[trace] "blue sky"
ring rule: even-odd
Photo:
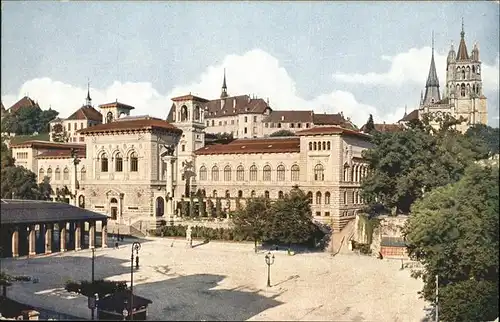
[[[228,91],[230,95],[250,94],[269,99],[274,109],[313,109],[317,112],[342,112],[361,126],[372,112],[376,122],[395,121],[402,116],[406,104],[409,111],[417,106],[427,76],[430,59],[431,32],[435,33],[436,60],[441,87],[445,86],[445,59],[452,40],[458,48],[462,16],[465,24],[465,39],[470,53],[475,40],[479,45],[483,69],[484,90],[488,100],[490,125],[498,126],[499,2],[201,2],[50,2],[46,1],[20,2],[3,1],[2,6],[1,91],[2,101],[7,107],[27,93],[45,108],[56,108],[64,118],[84,103],[88,77],[91,81],[91,94],[95,105],[117,100],[136,106],[135,114],[148,114],[165,118],[174,96],[191,92],[209,99],[219,97],[223,68],[227,71]]]

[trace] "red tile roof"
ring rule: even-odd
[[[89,120],[99,122],[103,121],[102,120],[102,114],[94,108],[91,106],[83,106],[80,108],[67,118],[66,120]]]
[[[142,117],[144,118],[131,119],[127,119],[120,121],[119,119],[110,123],[102,124],[79,130],[77,133],[84,134],[96,133],[105,132],[114,132],[128,130],[166,130],[173,133],[182,133],[182,130],[181,130],[168,122],[157,118],[149,117]]]
[[[319,135],[329,135],[333,134],[350,135],[368,138],[371,136],[369,135],[356,130],[347,129],[337,126],[326,126],[324,127],[316,127],[296,132],[295,134],[300,136]]]
[[[38,149],[42,148],[63,149],[69,149],[74,148],[81,149],[85,147],[85,144],[63,143],[55,142],[43,141],[33,140],[29,140],[31,141],[27,141],[20,143],[16,144],[12,144],[11,147],[19,148],[24,147],[29,147]]]
[[[399,122],[407,122],[409,121],[418,119],[418,109],[415,109],[400,120]]]
[[[282,122],[287,123],[291,123],[295,122],[306,123],[306,122],[311,123],[313,122],[313,115],[314,115],[313,111],[288,110],[273,110],[270,115],[264,118],[262,122],[269,123],[278,123]]]
[[[227,144],[218,144],[206,146],[194,152],[198,155],[228,154],[248,154],[255,153],[259,154],[264,153],[296,153],[300,152],[300,138],[268,138],[264,139],[241,139],[235,140]]]
[[[402,131],[403,129],[401,125],[397,124],[387,124],[383,123],[385,124],[374,124],[376,130],[380,132],[395,132]]]
[[[116,101],[117,102],[108,103],[99,105],[99,108],[119,108],[131,110],[135,109],[135,107],[125,104],[121,103]]]
[[[340,125],[345,122],[345,120],[343,116],[339,113],[335,114],[314,114],[313,117],[313,123],[316,125]]]
[[[40,108],[37,103],[30,98],[26,96],[20,99],[20,100],[10,107],[9,111],[12,113],[16,113],[17,112],[23,107],[27,107]]]
[[[71,153],[71,149],[66,149],[64,150],[46,150],[42,152],[35,157],[38,159],[46,159],[65,158],[70,158],[72,157]],[[80,158],[85,158],[86,156],[86,150],[85,146],[77,150],[77,157]]]
[[[192,100],[204,103],[207,102],[209,102],[209,100],[199,97],[189,94],[187,95],[185,95],[177,97],[172,98],[172,101],[185,101]]]

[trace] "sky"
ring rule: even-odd
[[[313,110],[317,113],[343,113],[359,126],[363,125],[372,113],[376,123],[395,122],[403,116],[406,105],[409,112],[418,106],[428,73],[431,56],[431,36],[434,31],[436,67],[442,91],[445,86],[446,57],[452,42],[457,50],[463,17],[466,43],[469,53],[476,41],[480,50],[484,93],[488,99],[489,125],[499,127],[499,1],[461,2],[312,2],[277,2],[140,1],[59,1],[2,1],[1,38],[1,100],[7,108],[26,95],[37,101],[43,109],[53,108],[59,112],[61,117],[67,117],[85,103],[88,80],[94,106],[116,101],[135,106],[134,115],[150,115],[165,119],[172,103],[171,98],[189,93],[209,99],[220,97],[223,74],[225,68],[229,95],[253,95],[266,99],[274,110]]]

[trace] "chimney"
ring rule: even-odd
[[[233,109],[235,109],[236,104],[236,100],[234,97],[233,102]]]

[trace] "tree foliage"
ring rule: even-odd
[[[470,138],[474,138],[478,139],[481,143],[485,145],[487,150],[490,155],[498,154],[500,146],[500,128],[495,128],[488,126],[484,124],[475,124],[466,131],[465,135]]]
[[[263,240],[269,228],[271,204],[269,198],[260,197],[249,199],[245,207],[236,212],[233,217],[233,221],[236,231],[244,233],[249,236],[252,236],[255,246],[255,252],[257,252],[257,242]]]
[[[7,167],[13,166],[15,161],[12,155],[11,149],[9,149],[7,145],[4,141],[5,140],[3,136],[1,138],[1,148],[0,152],[1,164],[1,169],[3,169]]]
[[[409,219],[405,228],[406,239],[410,257],[421,262],[425,269],[422,275],[424,283],[423,296],[428,301],[435,301],[435,275],[439,275],[439,288],[440,318],[444,321],[479,321],[492,320],[498,317],[498,302],[499,298],[498,287],[499,260],[498,256],[499,240],[499,181],[498,167],[471,165],[466,171],[464,176],[457,182],[434,190],[415,203],[412,208],[412,215]]]
[[[285,137],[294,136],[296,135],[292,132],[288,130],[282,129],[283,130],[276,131],[269,135],[269,137]]]
[[[382,205],[386,212],[396,210],[396,213],[408,213],[412,204],[419,198],[433,189],[459,180],[468,165],[487,156],[486,148],[474,137],[464,135],[450,128],[451,121],[447,123],[439,130],[435,131],[425,122],[416,121],[410,123],[406,130],[394,132],[374,133],[372,140],[374,147],[363,152],[371,170],[362,183],[362,197],[368,202],[370,207]]]
[[[371,132],[375,131],[375,127],[373,118],[372,114],[370,114],[367,123],[363,126],[364,128],[364,132],[367,133],[373,133]]]
[[[69,138],[69,136],[65,129],[61,123],[58,123],[53,126],[52,137],[52,141],[56,142],[60,142],[63,143],[68,142]]]
[[[6,114],[2,120],[2,131],[5,132],[14,133],[17,135],[30,135],[36,132],[39,133],[45,133],[49,132],[49,122],[56,118],[59,113],[56,111],[51,109],[47,110],[42,110],[38,107],[27,107],[22,107],[15,113]]]

